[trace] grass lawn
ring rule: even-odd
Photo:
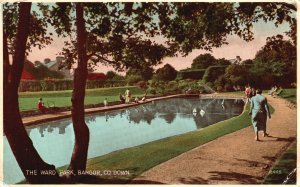
[[[280,92],[279,96],[295,104],[297,103],[297,89],[293,88],[295,89],[283,89],[281,93]]]
[[[34,92],[23,92],[19,93],[19,101],[20,109],[21,111],[32,110],[36,110],[38,101],[42,96],[44,104],[47,106],[48,102],[50,104],[55,101],[55,106],[60,107],[71,106],[71,100],[72,90],[67,90],[65,91],[56,91]],[[126,89],[128,88],[130,89],[133,96],[141,96],[143,95],[145,91],[144,90],[134,86],[130,86],[132,87],[119,87],[109,88],[91,89],[87,89],[86,92],[85,103],[86,105],[91,104],[93,104],[102,103],[106,97],[109,101],[118,101],[119,99],[119,93],[122,93],[124,95]]]
[[[157,165],[177,156],[187,151],[220,137],[251,125],[250,118],[248,114],[249,110],[249,105],[247,105],[241,115],[218,123],[199,130],[176,136],[171,137],[134,147],[116,151],[106,155],[93,158],[88,160],[87,165],[87,170],[110,171],[120,170],[123,171],[129,171],[130,174],[125,176],[105,177],[105,183],[125,183],[138,176],[142,173]],[[98,177],[94,177],[91,179],[87,179],[86,183],[103,183],[103,178]],[[67,168],[63,167],[58,169],[59,171]],[[272,113],[275,110],[270,106]]]
[[[282,156],[280,159],[278,159],[275,165],[270,171],[268,175],[265,179],[264,184],[282,184],[283,182],[291,171],[295,168],[297,167],[297,143],[295,142]]]

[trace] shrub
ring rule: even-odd
[[[147,83],[144,81],[139,81],[137,84],[138,87],[142,89],[146,89],[147,87]]]
[[[147,89],[147,93],[154,95],[156,95],[156,89],[152,87],[150,87]]]
[[[227,91],[233,91],[233,87],[230,83],[226,83],[224,87],[224,90]]]

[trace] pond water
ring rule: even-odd
[[[178,98],[177,98],[162,100],[137,106],[119,110],[100,113],[86,116],[86,121],[90,130],[90,141],[88,153],[88,158],[100,156],[118,150],[143,144],[153,141],[172,136],[185,133],[206,127],[217,122],[239,115],[243,111],[244,101],[240,100],[229,99],[225,100],[221,99]],[[27,132],[40,155],[47,163],[52,164],[58,167],[69,164],[74,144],[74,135],[71,119],[65,119],[26,128]],[[8,144],[6,137],[4,135],[4,159],[4,179],[6,184],[12,184],[21,181],[24,177],[16,161]]]

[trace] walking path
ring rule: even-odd
[[[257,184],[261,183],[268,172],[274,164],[275,160],[279,157],[286,148],[290,146],[292,142],[296,140],[297,114],[297,110],[289,108],[285,100],[278,98],[274,98],[267,96],[269,103],[275,108],[275,112],[267,124],[267,130],[271,137],[262,137],[262,132],[260,135],[260,141],[254,141],[254,134],[252,126],[243,129],[238,131],[224,136],[180,155],[153,168],[147,171],[135,179],[137,181],[154,181],[159,183],[174,184]]]

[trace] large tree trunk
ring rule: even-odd
[[[82,3],[76,3],[76,13],[77,35],[78,64],[75,71],[74,76],[73,84],[74,86],[72,96],[72,117],[73,125],[75,136],[75,143],[69,169],[73,170],[74,174],[78,177],[78,171],[87,169],[86,168],[87,154],[88,150],[89,140],[89,130],[85,122],[84,107],[84,102],[85,92],[87,73],[87,65],[86,44],[86,40],[85,21],[83,17],[83,7]]]
[[[4,32],[3,35],[3,86],[4,84],[3,90],[7,90],[6,89],[8,82],[8,78],[10,71],[9,56],[7,40],[7,36]]]
[[[21,116],[19,111],[18,96],[18,88],[20,81],[24,63],[25,57],[26,44],[29,31],[31,3],[19,3],[19,21],[17,27],[17,31],[15,49],[15,53],[13,58],[13,62],[11,68],[11,79],[8,83],[7,79],[7,75],[5,75],[4,80],[6,87],[4,91],[4,132],[7,138],[8,142],[17,161],[24,175],[29,183],[59,183],[59,178],[58,174],[54,175],[41,175],[41,170],[55,170],[55,166],[47,164],[43,161],[34,147],[32,142],[27,133],[22,122]],[[5,70],[4,72],[9,72],[9,66],[4,66]],[[5,53],[4,59],[5,63],[9,62]]]

